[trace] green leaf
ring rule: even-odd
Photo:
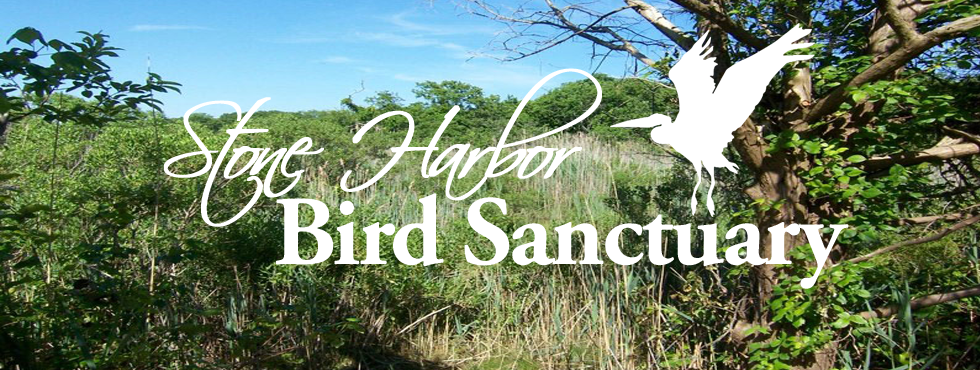
[[[871,187],[861,192],[861,195],[866,198],[874,198],[884,193],[877,188],[873,187]]]
[[[804,150],[808,153],[813,154],[817,154],[820,152],[821,146],[819,142],[810,141],[806,141],[802,146]]]
[[[852,92],[852,98],[854,102],[859,103],[863,102],[867,99],[868,95],[866,92],[859,90],[855,90],[857,91]]]
[[[25,27],[15,32],[7,41],[8,45],[12,40],[16,39],[22,43],[30,45],[35,41],[40,40],[42,44],[46,44],[45,43],[41,34],[37,29],[30,27]]]
[[[847,162],[848,161],[852,163],[860,163],[866,161],[867,158],[861,155],[852,155],[847,158]]]
[[[802,318],[799,318],[792,323],[793,326],[797,328],[801,327],[804,323],[805,325],[805,319],[801,317]]]
[[[85,63],[84,59],[76,53],[72,52],[59,52],[52,55],[51,58],[56,64],[63,68],[65,67],[80,68],[84,67]]]

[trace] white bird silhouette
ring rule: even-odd
[[[761,99],[771,79],[788,63],[810,59],[813,55],[786,55],[788,51],[809,47],[813,43],[794,43],[809,34],[810,30],[796,26],[766,48],[728,68],[717,87],[712,77],[716,66],[714,58],[707,58],[711,51],[707,34],[703,35],[681,58],[669,71],[669,78],[675,85],[679,101],[679,111],[673,123],[668,116],[657,114],[616,124],[611,127],[652,128],[650,136],[654,142],[669,145],[693,164],[697,180],[691,198],[692,215],[697,210],[697,190],[701,182],[701,169],[703,165],[711,179],[707,197],[707,209],[712,216],[714,209],[712,194],[715,184],[714,169],[720,166],[737,173],[737,166],[722,155],[722,150],[733,138],[732,133],[747,119]]]

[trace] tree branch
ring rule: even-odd
[[[904,43],[917,38],[921,36],[916,29],[915,21],[904,18],[895,0],[878,0],[877,2],[880,9],[882,9],[884,17],[896,34],[901,42]]]
[[[508,26],[513,36],[500,42],[504,50],[517,55],[499,59],[506,61],[519,60],[545,51],[576,37],[580,37],[612,51],[626,52],[643,63],[652,66],[655,62],[640,51],[638,46],[648,46],[668,47],[665,43],[635,32],[630,28],[644,21],[614,16],[632,7],[625,5],[602,14],[575,4],[560,8],[549,0],[545,0],[547,7],[542,10],[528,11],[522,7],[515,10],[513,15],[505,15],[483,0],[469,0],[477,9],[469,10],[472,14],[503,23]],[[529,31],[535,26],[544,26],[559,31],[559,35],[536,34]],[[517,38],[529,38],[537,40],[517,45],[509,45]],[[588,22],[579,23],[582,16],[589,17]]]
[[[710,22],[716,25],[727,33],[731,35],[737,40],[755,49],[760,50],[766,47],[767,43],[757,37],[750,32],[739,25],[730,17],[722,12],[699,0],[671,0],[676,4],[704,18]]]
[[[688,36],[678,27],[671,22],[655,7],[641,0],[625,0],[625,3],[632,8],[662,33],[669,38],[685,51],[689,50],[694,44],[696,40]]]
[[[980,15],[974,15],[969,17],[959,19],[948,24],[937,28],[923,35],[926,38],[937,39],[933,42],[939,43],[958,36],[975,28],[980,27]]]
[[[869,159],[864,163],[864,167],[871,171],[887,168],[896,164],[909,165],[913,165],[926,162],[938,161],[980,154],[980,145],[973,143],[962,143],[958,144],[935,147],[917,152],[901,153],[888,156],[873,157]]]
[[[947,228],[927,236],[904,241],[881,248],[865,255],[847,260],[847,262],[856,263],[866,261],[874,257],[903,247],[921,244],[939,240],[955,232],[965,228],[980,221],[980,214],[968,218]]]
[[[600,38],[586,32],[568,19],[564,14],[564,10],[560,9],[550,0],[546,0],[547,5],[551,8],[554,15],[564,26],[564,28],[574,31],[577,35],[611,50],[624,51],[628,53],[648,66],[654,66],[655,62],[635,47],[631,42],[606,27],[602,31],[619,40],[622,44],[618,45],[606,40]]]
[[[903,43],[898,49],[855,76],[848,82],[837,87],[822,99],[815,103],[806,117],[807,122],[814,123],[823,117],[836,111],[845,100],[849,91],[864,84],[876,81],[886,77],[926,51],[946,41],[963,35],[967,32],[980,26],[980,14],[959,19],[937,28],[927,33],[912,38]]]
[[[976,296],[980,295],[980,285],[951,292],[934,294],[915,299],[909,302],[910,309],[914,310],[928,307],[952,301]],[[885,318],[895,315],[905,308],[897,305],[883,307],[870,311],[866,311],[858,314],[866,319],[877,318]]]
[[[955,136],[958,136],[966,140],[975,144],[980,145],[980,138],[974,135],[964,131],[952,128],[947,126],[940,127],[945,132]]]
[[[954,221],[962,219],[965,216],[961,213],[950,213],[950,214],[923,216],[903,218],[896,221],[895,224],[900,226],[909,225],[915,225],[928,224],[939,221]]]
[[[895,221],[894,224],[899,225],[912,225],[931,224],[938,221],[957,221],[970,216],[968,211],[980,207],[980,204],[974,204],[974,205],[964,208],[956,212],[944,214],[910,217],[900,219]]]

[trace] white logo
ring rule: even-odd
[[[669,77],[675,85],[679,100],[679,111],[673,123],[668,116],[657,114],[616,124],[611,127],[652,128],[650,136],[654,142],[669,145],[694,165],[696,181],[691,199],[692,215],[697,211],[697,190],[701,182],[701,169],[703,165],[711,178],[707,198],[707,208],[712,217],[714,210],[712,194],[715,183],[714,168],[724,167],[735,173],[738,167],[722,155],[722,150],[733,138],[732,133],[747,119],[761,99],[769,82],[786,63],[811,59],[812,55],[786,55],[788,51],[809,47],[812,43],[793,43],[810,34],[810,30],[796,26],[768,47],[728,68],[717,87],[712,77],[716,64],[713,58],[705,58],[712,53],[707,33],[669,70]]]

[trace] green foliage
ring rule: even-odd
[[[666,113],[673,114],[676,109],[676,101],[673,92],[648,80],[636,78],[618,79],[601,74],[594,76],[600,83],[603,93],[602,104],[590,117],[570,130],[592,132],[599,136],[623,139],[629,137],[640,139],[648,138],[649,133],[642,130],[625,130],[609,129],[611,125],[630,119],[645,117],[655,113]],[[546,93],[525,108],[528,121],[548,127],[559,127],[581,115],[595,101],[595,87],[589,80],[582,80],[567,83]]]
[[[863,271],[873,267],[870,263],[835,265],[823,271],[817,285],[809,289],[803,289],[800,285],[801,276],[811,276],[813,271],[803,265],[792,265],[780,270],[779,283],[773,290],[774,298],[768,304],[772,317],[770,327],[755,326],[749,329],[746,334],[772,336],[771,340],[752,343],[748,347],[750,359],[757,367],[770,369],[791,368],[800,359],[814,355],[820,351],[838,335],[846,333],[859,341],[872,331],[871,321],[853,312],[862,312],[874,294],[864,286]],[[812,256],[805,246],[793,250],[789,257],[795,260],[802,260]]]
[[[15,118],[7,120],[14,121],[29,116],[41,116],[44,121],[73,121],[82,124],[97,125],[112,117],[128,112],[132,112],[142,105],[157,110],[161,102],[153,97],[154,92],[164,93],[177,90],[179,84],[161,79],[159,75],[150,73],[145,84],[128,81],[122,82],[112,80],[106,59],[118,56],[119,49],[107,45],[108,36],[98,33],[79,32],[84,36],[77,42],[65,42],[56,39],[46,40],[40,32],[28,26],[17,31],[7,40],[7,44],[17,41],[24,45],[12,47],[0,54],[0,114],[8,114]],[[57,92],[72,92],[94,100],[94,105],[73,105],[71,109],[64,109],[60,104],[50,104],[49,100]]]
[[[417,84],[417,87],[412,92],[428,106],[433,107],[439,107],[447,110],[455,105],[468,109],[482,108],[486,103],[488,98],[484,96],[482,89],[478,87],[457,81],[446,81],[440,82],[426,81]],[[385,101],[386,94],[382,92],[377,97]],[[490,101],[497,100],[490,96]]]
[[[460,245],[469,245],[480,254],[492,250],[462,219],[467,203],[439,203],[439,242],[444,264],[422,268],[394,263],[378,266],[276,266],[282,246],[281,208],[265,200],[244,218],[225,228],[206,227],[197,212],[204,179],[177,181],[161,174],[162,160],[197,148],[177,121],[138,110],[159,107],[152,93],[174,92],[176,85],[152,75],[146,84],[113,81],[104,62],[119,50],[106,45],[106,35],[85,33],[76,44],[44,39],[38,31],[26,27],[14,34],[0,59],[4,80],[2,101],[14,125],[3,126],[0,160],[0,358],[2,368],[298,368],[406,368],[434,358],[466,368],[737,368],[747,363],[762,368],[788,368],[836,342],[842,366],[872,368],[924,367],[939,363],[954,367],[976,360],[977,327],[971,320],[980,310],[976,299],[901,314],[895,319],[866,319],[860,313],[876,307],[908,304],[911,298],[980,283],[980,263],[974,231],[860,264],[842,263],[826,266],[814,288],[803,290],[798,281],[814,273],[808,246],[799,246],[787,255],[794,263],[778,269],[772,298],[764,304],[769,320],[742,333],[753,340],[743,349],[732,337],[733,316],[745,309],[745,295],[758,289],[752,266],[600,266],[517,266],[509,262],[478,268],[463,262]],[[936,125],[978,121],[975,99],[980,95],[970,43],[955,41],[938,56],[918,60],[897,79],[854,88],[841,112],[813,126],[824,129],[862,103],[882,105],[879,115],[840,140],[765,127],[770,152],[806,158],[814,165],[801,169],[809,199],[844,205],[844,213],[820,214],[820,223],[850,223],[838,241],[853,256],[916,234],[896,225],[900,218],[960,209],[976,203],[974,159],[962,160],[946,167],[930,163],[875,168],[869,164],[899,152],[927,149],[945,134]],[[508,215],[486,215],[508,233],[525,223],[593,223],[602,232],[624,222],[641,223],[661,214],[670,223],[718,224],[721,230],[785,208],[786,200],[749,199],[740,191],[755,179],[750,172],[719,173],[718,218],[689,214],[690,164],[649,143],[647,132],[608,129],[614,123],[658,113],[676,113],[675,93],[656,82],[598,76],[605,96],[597,113],[567,133],[550,139],[549,146],[586,148],[566,162],[551,180],[495,178],[473,197],[495,196],[508,200]],[[320,199],[331,207],[350,199],[358,206],[350,217],[332,217],[325,230],[353,221],[358,228],[377,222],[403,225],[420,219],[416,198],[441,191],[446,177],[418,177],[419,157],[403,159],[380,185],[353,195],[336,186],[345,170],[362,177],[377,171],[404,134],[403,122],[387,122],[354,146],[351,133],[381,113],[397,109],[412,113],[417,125],[414,145],[426,145],[453,104],[463,108],[440,141],[492,146],[518,103],[457,81],[419,83],[414,103],[384,91],[359,103],[345,98],[342,111],[258,112],[251,121],[271,131],[239,140],[252,147],[283,147],[306,135],[328,150],[290,165],[309,172],[290,197]],[[838,3],[814,25],[822,39],[814,71],[814,89],[823,94],[871,64],[861,53],[868,35],[846,24],[867,14],[868,3]],[[562,125],[582,113],[595,97],[590,81],[575,81],[553,88],[529,104],[512,135],[535,133]],[[795,3],[781,0],[733,5],[732,16],[749,24],[790,25],[782,14]],[[218,219],[237,209],[253,189],[247,181],[229,181],[215,190],[210,208]],[[235,117],[195,114],[191,124],[209,148],[222,145]],[[976,10],[969,2],[953,1],[926,17],[935,21]],[[626,233],[621,248],[627,255],[645,251],[648,239]],[[760,117],[776,109],[768,97],[760,105]],[[177,172],[191,172],[203,163],[183,162]],[[303,253],[312,253],[313,239],[301,239]],[[422,243],[413,235],[409,249],[417,252]],[[394,261],[391,249],[382,248],[382,259]],[[720,253],[738,240],[720,241]],[[465,178],[456,183],[462,189],[476,180]],[[672,251],[677,238],[667,238],[665,249]],[[737,153],[726,148],[725,156],[739,162]]]

